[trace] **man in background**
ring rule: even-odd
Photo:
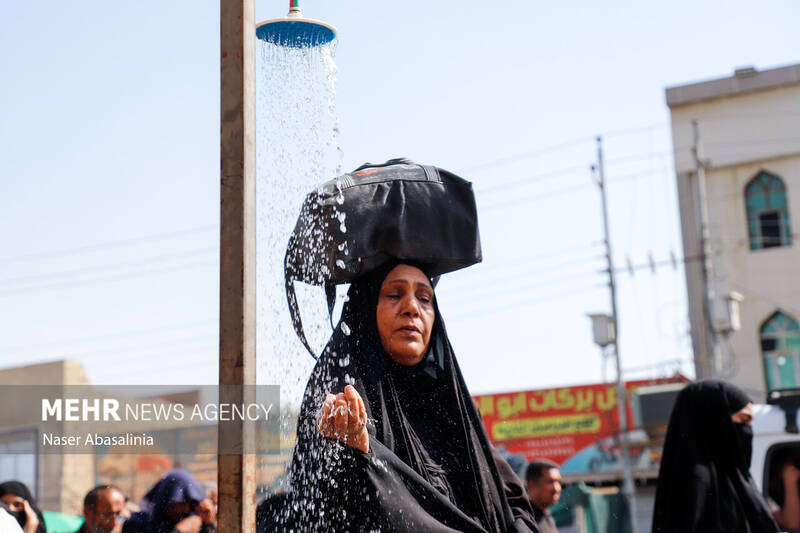
[[[561,475],[557,464],[548,460],[535,460],[528,465],[526,471],[526,479],[529,495],[533,506],[534,514],[540,533],[558,533],[554,520],[548,508],[558,502],[561,492]]]
[[[125,510],[126,498],[120,489],[112,485],[99,485],[88,492],[84,498],[83,513],[85,521],[83,525],[76,533],[118,533],[121,529]]]

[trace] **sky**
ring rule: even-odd
[[[436,295],[466,382],[474,394],[599,382],[614,375],[610,366],[604,374],[599,348],[593,343],[588,313],[610,311],[599,193],[588,167],[597,161],[597,135],[603,138],[613,258],[617,270],[621,357],[626,378],[655,377],[692,369],[668,108],[663,97],[665,87],[730,75],[735,68],[751,65],[761,69],[800,62],[797,2],[589,2],[369,2],[307,0],[301,3],[305,15],[337,26],[335,104],[343,169],[400,156],[451,170],[474,183],[479,211],[484,262],[444,277]],[[92,382],[110,384],[213,384],[217,381],[219,256],[219,9],[217,1],[85,2],[5,2],[0,5],[0,100],[4,101],[0,141],[0,368],[67,358],[80,360]],[[287,2],[261,1],[256,6],[257,21],[285,15]],[[311,360],[290,337],[285,357],[302,357],[298,372],[308,372]],[[279,382],[278,363],[260,354],[259,368]],[[260,332],[291,331],[262,319]],[[260,138],[259,146],[281,147],[280,139]],[[257,80],[263,98],[270,99],[268,80]],[[300,204],[291,199],[279,209],[291,214]],[[284,301],[277,297],[261,303],[283,309]],[[642,268],[652,258],[660,266]]]

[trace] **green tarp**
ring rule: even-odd
[[[46,528],[48,533],[75,533],[82,525],[84,521],[83,517],[71,515],[50,511],[41,511],[44,517]]]

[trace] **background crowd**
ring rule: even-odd
[[[180,468],[169,472],[155,484],[138,503],[130,502],[127,496],[119,487],[109,484],[97,485],[86,494],[83,501],[83,523],[76,529],[69,531],[61,527],[55,528],[46,524],[45,518],[29,488],[21,482],[11,481],[0,484],[0,533],[181,533],[213,533],[217,531],[217,489],[214,483],[199,484],[190,473]]]

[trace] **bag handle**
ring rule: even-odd
[[[375,164],[367,162],[363,164],[354,170],[353,173],[357,172],[366,168],[376,168],[390,166],[400,164],[414,164],[413,161],[407,158],[396,158],[388,160],[384,163],[379,163]]]
[[[302,322],[299,312],[299,308],[296,296],[293,279],[292,281],[287,272],[285,276],[285,290],[291,318],[294,329],[298,337],[313,359],[317,360],[318,358],[313,351],[308,342],[304,333]]]
[[[299,311],[299,307],[294,286],[294,282],[285,271],[285,290],[291,318],[294,329],[302,343],[313,359],[318,360],[305,335],[301,317]],[[332,320],[332,316],[335,304],[336,288],[336,284],[325,284],[324,288],[325,292],[331,329],[336,330]]]

